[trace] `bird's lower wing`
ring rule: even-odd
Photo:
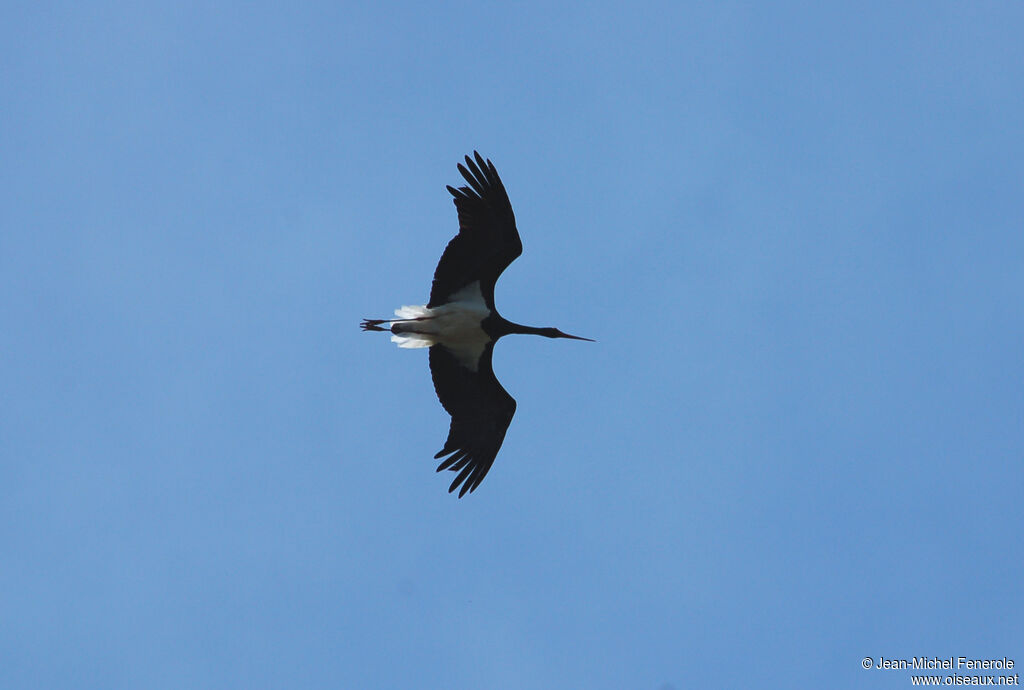
[[[516,403],[495,377],[491,364],[493,343],[489,343],[480,356],[475,370],[464,365],[464,360],[445,345],[435,345],[430,348],[429,360],[435,391],[443,407],[452,416],[448,437],[442,450],[435,455],[436,460],[448,455],[438,467],[438,471],[447,470],[457,473],[449,488],[450,493],[460,486],[459,497],[474,490],[486,476],[501,446],[516,409]]]

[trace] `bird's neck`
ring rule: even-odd
[[[522,325],[507,320],[497,314],[493,314],[488,318],[482,324],[486,332],[496,339],[506,335],[515,334],[540,335],[548,335],[545,331],[550,330],[544,328]]]
[[[503,330],[507,334],[545,335],[544,331],[548,329],[518,324],[506,320],[503,325],[505,326]]]

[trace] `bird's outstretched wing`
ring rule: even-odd
[[[443,407],[451,416],[450,430],[443,449],[435,455],[435,459],[450,455],[438,466],[437,471],[448,470],[458,473],[448,489],[451,493],[461,484],[459,498],[476,489],[492,466],[516,410],[516,402],[500,384],[493,373],[492,363],[493,342],[489,342],[478,359],[477,370],[473,371],[462,364],[456,354],[445,345],[433,345],[429,351],[429,363],[436,393]]]
[[[494,310],[493,295],[495,282],[506,267],[522,253],[522,246],[511,205],[506,191],[492,163],[474,152],[475,161],[468,156],[464,157],[466,165],[459,164],[458,169],[469,184],[456,189],[448,185],[447,190],[453,195],[458,214],[459,232],[448,244],[435,271],[428,307],[434,307],[445,303],[455,293],[467,285],[478,281],[488,309]]]

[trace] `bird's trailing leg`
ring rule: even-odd
[[[386,331],[390,330],[390,327],[381,327],[381,324],[388,324],[397,320],[387,320],[365,319],[360,323],[362,330],[367,331]]]
[[[381,327],[381,324],[391,324],[403,322],[425,321],[433,318],[427,315],[422,317],[390,319],[364,319],[360,325],[363,331],[386,331],[391,330],[391,327]]]

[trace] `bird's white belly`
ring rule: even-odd
[[[436,344],[443,344],[453,352],[464,366],[474,371],[485,346],[491,339],[481,327],[481,322],[491,314],[485,303],[478,283],[472,283],[456,293],[451,301],[437,307],[431,308],[422,305],[401,307],[394,312],[402,320],[395,323],[391,340],[404,348],[430,347]]]

